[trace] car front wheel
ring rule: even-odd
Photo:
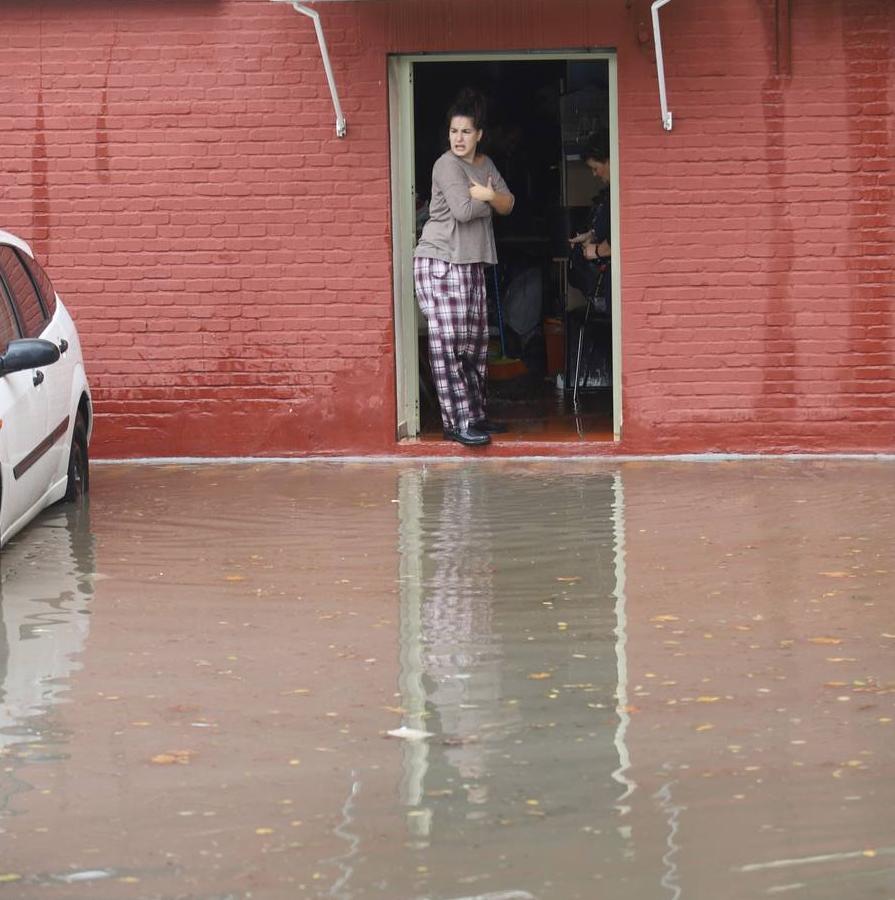
[[[63,499],[64,502],[80,501],[86,498],[89,490],[89,467],[87,431],[83,417],[79,414],[75,423],[68,465],[66,492]]]

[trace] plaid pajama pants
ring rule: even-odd
[[[485,394],[488,335],[484,263],[454,264],[431,258],[414,258],[414,278],[417,300],[428,322],[430,363],[445,430],[464,429],[470,422],[485,419]]]

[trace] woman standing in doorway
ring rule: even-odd
[[[488,334],[484,267],[497,261],[491,214],[509,215],[515,200],[491,159],[478,151],[485,123],[484,99],[477,93],[466,89],[460,94],[448,112],[449,149],[434,163],[430,212],[414,255],[414,278],[417,299],[428,323],[430,363],[440,407],[445,437],[471,447],[489,444],[491,434],[505,429],[488,420],[485,405]]]

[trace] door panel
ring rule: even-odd
[[[46,452],[40,453],[40,447],[49,434],[46,384],[33,385],[34,370],[27,370],[0,377],[0,408],[3,412],[2,434],[0,438],[0,452],[4,457],[4,483],[3,487],[4,525],[10,524],[32,507],[46,491],[53,474],[53,457]]]
[[[75,367],[73,350],[66,350],[54,364],[42,368],[45,380],[42,386],[45,390],[47,411],[47,433],[55,438],[48,452],[48,466],[51,481],[55,481],[64,476],[67,470],[69,445],[66,439],[69,432]],[[74,328],[70,318],[61,305],[41,336],[60,348],[75,345]]]

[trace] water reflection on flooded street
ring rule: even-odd
[[[51,510],[3,550],[0,567],[0,896],[88,898],[326,898],[408,900],[734,900],[782,894],[819,900],[895,897],[895,686],[891,499],[895,469],[887,462],[538,463],[496,462],[96,467],[89,511]]]

